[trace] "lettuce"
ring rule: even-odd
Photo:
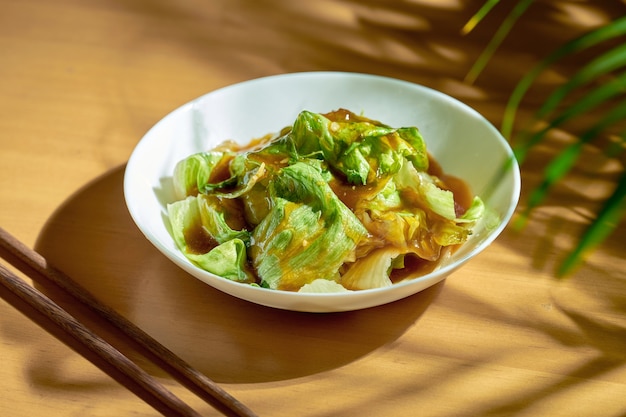
[[[321,278],[335,281],[339,279],[339,269],[347,261],[354,258],[354,251],[360,241],[367,236],[367,231],[352,212],[338,198],[325,180],[318,166],[299,162],[282,169],[271,184],[270,193],[272,208],[269,213],[253,231],[250,251],[252,263],[263,284],[273,289],[296,290],[316,279]]]
[[[417,169],[428,169],[428,157],[424,140],[417,128],[407,128],[395,129],[344,111],[340,111],[324,115],[303,111],[298,117],[291,132],[283,139],[293,145],[291,156],[308,155],[320,156],[334,169],[343,174],[348,183],[362,185],[373,182],[382,177],[392,175],[399,170],[405,158],[412,162]]]
[[[172,236],[183,254],[199,266],[219,276],[272,289],[308,292],[331,292],[391,286],[390,270],[402,267],[406,255],[416,256],[428,262],[437,262],[447,248],[462,244],[469,238],[478,220],[485,226],[492,222],[481,199],[477,196],[461,216],[457,215],[454,195],[438,177],[429,174],[429,157],[423,137],[416,127],[393,128],[342,109],[324,114],[302,111],[293,125],[248,147],[225,144],[210,151],[192,155],[176,164],[173,175],[173,185],[178,200],[167,206]]]
[[[236,281],[250,283],[255,282],[255,276],[247,266],[247,245],[250,239],[250,233],[244,230],[232,230],[226,221],[227,214],[212,198],[205,196],[190,196],[185,199],[168,205],[167,209],[174,241],[186,257],[202,268],[217,275]]]
[[[393,285],[389,276],[393,261],[397,257],[402,253],[396,248],[388,248],[377,249],[366,257],[360,259],[355,263],[348,270],[341,278],[341,284],[346,288],[352,290],[360,290],[387,287]]]
[[[345,287],[337,282],[324,279],[317,279],[312,282],[301,287],[297,292],[304,293],[335,293],[350,292]]]
[[[182,160],[176,164],[173,175],[173,185],[175,194],[178,199],[183,199],[188,196],[195,195],[208,183],[214,170],[227,155],[222,152],[202,152],[190,156]]]

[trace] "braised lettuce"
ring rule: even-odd
[[[429,173],[430,160],[423,137],[416,127],[394,128],[341,109],[327,114],[302,111],[291,127],[285,128],[277,135],[244,147],[228,144],[187,157],[176,165],[173,175],[174,190],[178,200],[168,205],[168,215],[173,238],[183,254],[200,267],[225,278],[277,290],[316,292],[358,290],[392,285],[392,271],[404,268],[405,257],[410,256],[429,262],[437,262],[446,250],[464,243],[485,211],[479,196],[460,212],[454,194],[441,179]]]
[[[355,250],[360,241],[367,237],[367,231],[354,214],[341,202],[324,179],[319,167],[305,162],[298,162],[279,171],[271,184],[268,195],[271,201],[271,208],[268,214],[253,231],[250,254],[253,265],[265,284],[270,288],[295,291],[318,278],[340,281],[339,268],[347,261],[355,258]]]

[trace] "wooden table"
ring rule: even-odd
[[[482,1],[376,1],[184,0],[180,1],[104,0],[0,0],[0,225],[45,256],[111,306],[217,382],[261,416],[617,416],[626,415],[626,281],[624,257],[624,225],[567,280],[556,280],[554,273],[622,166],[602,159],[591,147],[584,156],[607,166],[600,173],[577,167],[519,232],[509,227],[487,251],[442,283],[405,300],[372,309],[338,314],[308,314],[275,310],[240,301],[208,287],[175,267],[145,240],[129,218],[121,190],[126,160],[143,134],[171,110],[204,93],[229,84],[266,75],[313,70],[357,71],[392,76],[427,85],[459,98],[499,125],[505,101],[519,78],[540,57],[565,40],[608,19],[625,14],[623,2],[540,2],[521,20],[481,77],[472,85],[462,82],[503,13],[465,37],[458,32]],[[135,394],[132,387],[105,365],[76,354],[77,344],[39,326],[40,318],[23,306],[0,300],[0,416],[153,416],[159,413]],[[137,352],[116,332],[53,288],[42,288],[68,310],[100,332],[191,405],[210,416],[218,414]],[[554,148],[542,147],[523,168],[524,198],[536,182]],[[572,67],[562,66],[548,72],[540,83],[551,86],[571,74]],[[571,134],[560,130],[552,140],[558,145]],[[536,105],[538,94],[530,96],[526,111]]]

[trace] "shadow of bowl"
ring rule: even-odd
[[[91,292],[101,301],[109,305],[216,382],[243,383],[283,380],[314,374],[350,363],[395,340],[417,321],[440,292],[443,282],[403,300],[378,307],[349,312],[320,314],[289,311],[265,307],[235,298],[211,287],[192,277],[171,262],[147,241],[134,224],[125,206],[122,187],[124,171],[123,166],[109,172],[78,191],[51,216],[37,241],[36,248],[53,265],[66,273]],[[72,301],[66,298],[61,301],[71,307]]]

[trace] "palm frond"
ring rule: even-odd
[[[626,34],[626,15],[605,25],[586,33],[579,37],[562,45],[549,55],[543,59],[533,68],[519,81],[511,95],[504,112],[501,130],[505,137],[511,138],[517,111],[524,96],[537,79],[541,73],[554,64],[565,57]]]
[[[543,119],[548,117],[552,111],[558,108],[561,103],[569,94],[577,89],[581,88],[593,81],[618,69],[626,66],[626,42],[610,50],[594,59],[571,77],[570,80],[559,87],[547,98],[535,115],[535,119]]]
[[[523,225],[532,211],[543,202],[554,185],[565,177],[577,163],[581,163],[580,156],[585,145],[595,140],[610,129],[617,127],[626,119],[626,102],[619,99],[626,91],[626,71],[614,76],[615,71],[626,69],[626,43],[620,41],[619,44],[598,55],[585,65],[564,83],[554,90],[534,113],[528,128],[522,129],[515,138],[518,143],[513,146],[516,157],[521,166],[533,147],[542,142],[550,131],[571,121],[592,113],[602,106],[610,108],[590,127],[578,135],[577,140],[566,147],[546,166],[541,183],[530,192],[525,210],[517,220],[518,228]],[[626,35],[626,15],[586,33],[560,46],[534,66],[517,84],[511,94],[504,111],[501,129],[502,134],[512,142],[516,115],[524,97],[543,72],[564,58],[586,51]],[[573,271],[586,255],[609,236],[623,219],[626,212],[626,171],[623,171],[612,194],[599,209],[595,218],[581,236],[576,246],[557,269],[557,275],[562,277]],[[502,21],[501,26],[467,75],[468,82],[475,80],[513,25],[533,0],[518,0],[512,12]],[[614,158],[625,152],[626,134],[625,130],[619,140],[608,144],[603,150],[607,157]],[[476,18],[468,23],[472,29],[498,2],[487,1]],[[576,92],[584,93],[582,98],[567,102],[568,97]],[[532,130],[540,121],[544,126],[538,130]],[[587,91],[583,90],[593,84],[598,85]]]
[[[610,142],[604,149],[604,154],[609,158],[616,158],[626,151],[626,130],[620,137],[615,140]]]
[[[463,27],[460,32],[465,35],[472,31],[485,17],[493,8],[493,7],[499,3],[499,0],[487,0],[483,5],[470,19]]]
[[[626,170],[617,183],[617,187],[598,213],[596,218],[587,229],[582,236],[577,245],[574,249],[561,264],[558,269],[557,273],[560,278],[569,275],[580,263],[584,259],[586,255],[604,241],[615,229],[623,218],[626,212]]]
[[[481,54],[470,69],[466,76],[465,81],[471,84],[475,81],[487,64],[497,49],[506,37],[518,20],[534,0],[519,0],[518,2],[504,20]],[[472,17],[465,26],[473,27],[482,20],[485,16],[498,2],[488,0],[485,7],[481,8],[477,14]]]
[[[542,140],[549,131],[566,123],[566,122],[592,110],[598,106],[619,95],[626,91],[626,71],[606,84],[601,85],[586,96],[570,106],[566,108],[547,123],[547,125],[537,132],[529,135],[523,132],[520,135],[523,139],[520,144],[515,147],[515,153],[520,165],[523,161],[531,148]]]
[[[626,102],[622,102],[619,106],[615,107],[593,126],[579,136],[578,141],[571,144],[559,153],[548,165],[545,169],[542,182],[536,188],[532,190],[528,198],[526,208],[516,221],[516,227],[519,228],[523,226],[532,210],[541,204],[547,196],[551,188],[569,172],[575,165],[582,151],[583,146],[599,136],[603,131],[621,121],[626,120]],[[607,155],[611,152],[607,151]]]

